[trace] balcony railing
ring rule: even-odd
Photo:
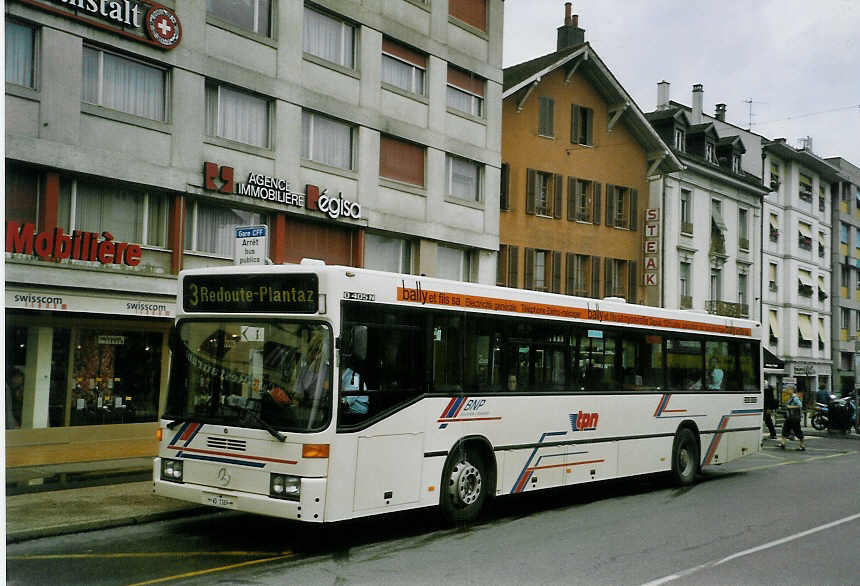
[[[710,314],[731,317],[749,317],[749,304],[735,303],[719,300],[707,300],[705,309]]]
[[[681,222],[681,232],[685,234],[693,234],[693,223],[691,222]]]
[[[745,238],[739,238],[739,248],[742,250],[749,250],[750,246],[749,241],[749,239]]]

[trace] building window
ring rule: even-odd
[[[6,19],[5,27],[5,82],[32,88],[35,88],[36,36],[36,32],[33,27]]]
[[[470,72],[455,67],[449,64],[447,71],[447,105],[451,108],[478,117],[482,117],[484,113],[485,80]]]
[[[502,163],[500,175],[500,210],[510,210],[510,165],[507,163]]]
[[[739,207],[738,214],[738,226],[739,248],[743,250],[750,250],[748,224],[748,210]]]
[[[711,140],[707,140],[705,144],[705,158],[707,162],[713,163],[717,163],[716,156],[715,145]]]
[[[738,303],[742,306],[746,305],[748,299],[747,294],[748,286],[747,281],[748,279],[746,274],[738,273]],[[742,313],[746,313],[742,311]]]
[[[684,152],[686,139],[684,130],[679,128],[675,128],[674,133],[674,147],[679,151]]]
[[[583,222],[593,222],[593,183],[589,181],[570,177],[568,181],[569,198],[568,207],[568,219]],[[573,217],[570,216],[572,211]]]
[[[425,185],[425,160],[426,148],[422,146],[392,137],[383,135],[380,139],[380,164],[379,173],[382,177],[422,187]]]
[[[39,174],[28,169],[7,165],[5,176],[5,220],[10,221],[15,221],[22,225],[26,223],[32,223],[36,225],[38,221],[39,191]],[[37,229],[44,228],[37,225]]]
[[[772,346],[776,346],[778,342],[779,324],[777,311],[773,310],[769,310],[769,341]]]
[[[691,263],[683,261],[679,265],[679,294],[680,296],[679,305],[681,309],[692,309],[691,272]]]
[[[538,101],[539,105],[539,114],[538,135],[546,137],[554,137],[554,101],[552,98],[541,96]]]
[[[185,234],[185,251],[203,253],[228,258],[233,257],[235,244],[234,229],[236,225],[246,225],[267,224],[267,215],[243,210],[211,205],[198,201],[193,201],[188,203],[186,211]]]
[[[825,211],[826,207],[826,190],[824,186],[820,184],[819,191],[819,211]]]
[[[800,296],[807,297],[811,297],[813,292],[813,287],[811,271],[800,269],[798,271],[798,278],[799,282],[798,287],[798,292]]]
[[[812,198],[812,178],[806,175],[801,173],[799,176],[799,196],[802,200],[807,202],[811,202]]]
[[[271,36],[271,0],[242,0],[227,2],[220,0],[207,0],[207,12],[239,28],[267,37]]]
[[[355,61],[355,29],[353,25],[347,22],[309,8],[305,6],[304,15],[303,42],[303,49],[306,53],[348,69],[354,69]]]
[[[593,109],[574,104],[572,105],[571,120],[571,143],[575,144],[591,146],[594,144],[593,137],[594,115]]]
[[[840,308],[840,319],[841,329],[846,330],[850,329],[850,321],[851,323],[850,314],[850,310],[845,308]]]
[[[847,289],[850,285],[850,269],[844,265],[840,265],[840,283],[841,287],[846,287]],[[860,283],[860,279],[858,279],[858,283]]]
[[[527,170],[526,203],[526,213],[548,217],[561,218],[563,176],[560,175],[529,169]]]
[[[353,169],[353,138],[354,130],[352,126],[343,122],[303,109],[302,116],[302,158],[342,169],[349,170]]]
[[[608,296],[627,297],[629,293],[629,269],[630,261],[618,259],[606,258],[607,267],[606,282],[607,291],[604,293]]]
[[[547,272],[549,253],[548,251],[540,250],[535,250],[534,277],[534,290],[543,291],[547,290]]]
[[[534,290],[561,293],[561,253],[547,250],[539,250],[526,248],[524,258],[525,265],[524,276],[524,288]]]
[[[771,163],[770,180],[770,187],[771,191],[777,191],[780,185],[780,181],[779,166],[775,163]]]
[[[267,149],[271,147],[270,132],[270,120],[271,100],[222,85],[206,84],[206,131],[208,135]]]
[[[365,237],[364,267],[369,269],[400,273],[411,273],[412,266],[411,247],[410,241],[402,238],[390,237],[372,233],[367,233]]]
[[[449,10],[449,15],[464,23],[483,31],[487,31],[487,4],[486,0],[449,0],[448,4]]]
[[[83,51],[83,62],[82,101],[103,107],[146,118],[161,121],[166,120],[166,70],[156,67],[100,49],[84,46]]]
[[[566,277],[567,285],[566,291],[568,295],[574,295],[584,297],[589,296],[592,289],[591,277],[592,261],[591,256],[567,253],[567,273]]]
[[[713,268],[712,267],[710,275],[710,286],[709,290],[710,294],[710,299],[713,301],[718,301],[722,299],[722,280],[721,269]]]
[[[740,174],[741,172],[741,155],[737,154],[732,154],[732,172]]]
[[[818,234],[819,237],[818,242],[818,254],[821,258],[825,257],[826,249],[826,233],[820,231]],[[857,243],[860,244],[860,242]]]
[[[769,230],[769,237],[772,242],[777,242],[779,237],[779,220],[777,214],[770,213]]]
[[[114,236],[114,240],[160,247],[167,247],[167,236],[169,201],[165,195],[137,190],[128,189],[114,185],[75,181],[71,190],[71,204],[69,208],[69,224],[73,229],[97,233],[107,231]]]
[[[463,249],[441,245],[437,246],[437,277],[453,280],[469,282],[471,276],[470,255],[468,251]]]
[[[481,185],[480,187],[481,166],[479,163],[463,158],[447,154],[446,161],[447,187],[447,194],[454,197],[468,201],[481,202]]]
[[[848,225],[844,223],[840,222],[840,243],[847,245],[848,241]]]
[[[680,212],[681,232],[687,234],[693,234],[693,226],[691,214],[692,206],[691,208],[692,195],[691,191],[686,189],[680,189]]]
[[[810,224],[803,222],[799,222],[798,224],[799,234],[798,239],[798,244],[801,249],[807,250],[811,250],[812,246],[812,229]]]
[[[638,202],[638,191],[621,186],[606,184],[606,225],[633,230],[637,230]]]
[[[515,246],[501,244],[497,258],[497,286],[517,287],[518,283],[518,267],[519,247]]]
[[[408,93],[424,96],[425,74],[427,63],[427,56],[412,49],[388,39],[384,38],[382,44],[382,82],[396,87]]]
[[[768,286],[770,291],[778,291],[777,278],[777,263],[769,263],[769,277]]]

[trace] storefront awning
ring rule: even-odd
[[[779,221],[778,217],[774,214],[770,214],[770,225],[772,229],[777,230],[779,229]]]
[[[826,237],[825,233],[821,232],[819,232],[818,237],[820,246],[824,248],[826,248]]]
[[[715,225],[720,232],[726,232],[727,228],[726,224],[720,212],[716,209],[712,209],[712,220]]]
[[[811,287],[813,286],[811,272],[801,269],[797,271],[799,279],[803,285]]]
[[[798,228],[801,235],[811,240],[812,238],[811,225],[801,222],[798,223]]]
[[[763,348],[764,363],[763,368],[766,369],[780,370],[784,370],[785,366],[785,362],[778,357],[766,348]]]
[[[819,326],[818,330],[819,340],[821,344],[826,344],[827,336],[825,329],[825,323],[823,318],[819,318]]]
[[[818,277],[818,284],[819,288],[822,292],[826,292],[826,286],[824,278],[824,276],[820,275]]]
[[[769,320],[771,332],[770,332],[773,337],[778,338],[779,330],[779,326],[777,318],[777,315],[775,311],[770,311],[769,316]]]

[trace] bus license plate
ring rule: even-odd
[[[202,503],[207,505],[226,508],[236,508],[236,500],[234,497],[210,493],[203,493]]]

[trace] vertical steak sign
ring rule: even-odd
[[[181,23],[173,10],[156,2],[138,0],[18,0],[22,3],[94,26],[140,42],[164,49],[172,49],[179,45],[182,37]]]

